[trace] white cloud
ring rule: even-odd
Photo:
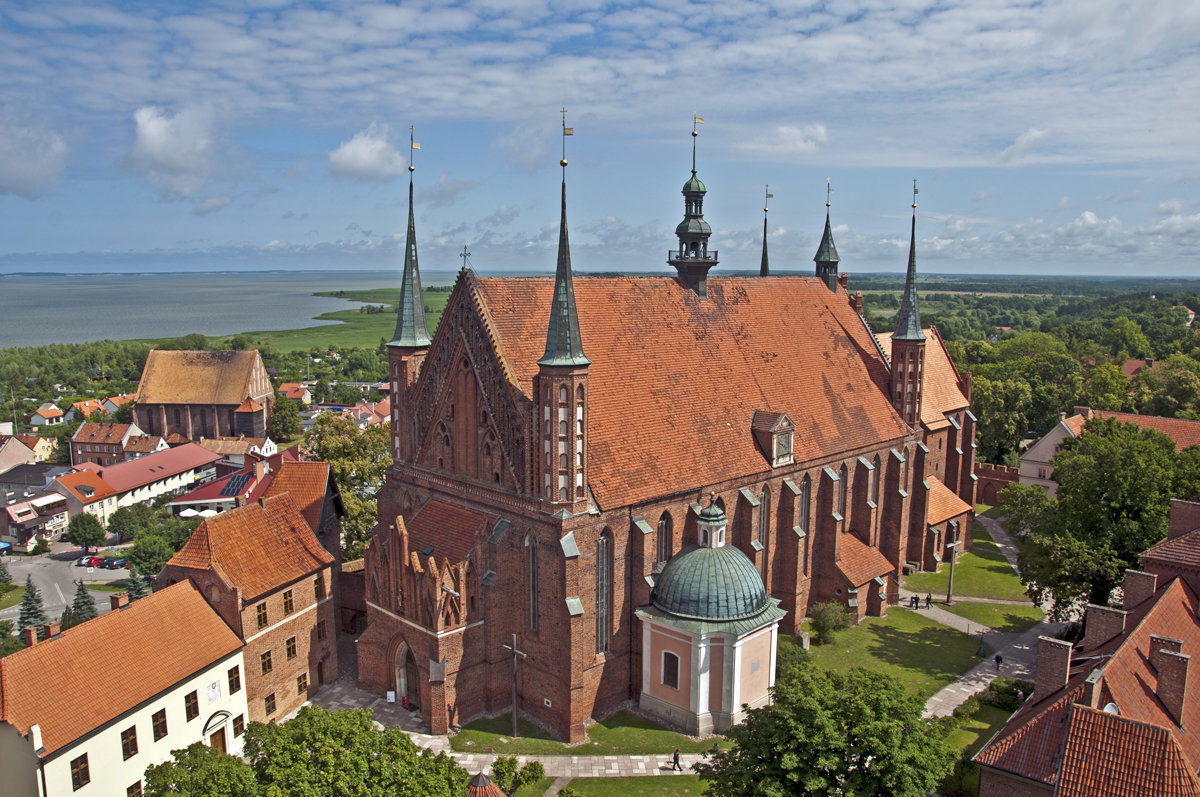
[[[128,156],[129,162],[138,170],[164,195],[174,198],[191,197],[203,188],[212,171],[218,143],[214,111],[208,107],[185,108],[174,114],[156,106],[143,106],[134,112],[134,141]]]
[[[69,153],[69,148],[63,136],[56,131],[32,122],[22,122],[0,115],[0,194],[14,194],[32,198],[42,194],[50,188],[64,169]]]
[[[391,180],[407,172],[408,162],[390,140],[390,129],[388,125],[372,122],[367,128],[342,143],[328,155],[332,174],[342,176],[376,180]]]
[[[440,176],[436,184],[423,186],[418,189],[416,198],[418,203],[427,203],[435,207],[445,206],[453,202],[464,192],[478,185],[477,181],[450,180],[447,173],[443,172]]]
[[[228,206],[232,201],[231,197],[224,195],[216,195],[200,200],[192,209],[194,214],[202,216],[214,213]]]
[[[1045,129],[1029,128],[1018,136],[1013,144],[1005,149],[1000,156],[1001,162],[1011,162],[1022,159],[1028,154],[1030,150],[1035,149],[1045,141],[1049,135],[1049,131]]]
[[[1171,199],[1160,202],[1156,209],[1157,213],[1163,215],[1173,215],[1182,214],[1184,207],[1183,202],[1178,199]]]

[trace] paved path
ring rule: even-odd
[[[999,521],[989,517],[977,516],[976,518],[991,536],[1004,556],[1015,570],[1017,569],[1017,560],[1018,550],[1012,539]]]

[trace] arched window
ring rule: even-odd
[[[561,453],[559,459],[559,465],[561,469],[568,469],[568,455],[565,453]]]
[[[802,532],[807,534],[809,530],[809,526],[811,490],[811,479],[807,474],[803,479],[800,486],[800,495],[798,520],[797,524]]]
[[[581,383],[577,388],[576,394],[577,398],[577,403],[581,405],[584,403],[585,393],[585,388]]]
[[[600,654],[609,650],[611,640],[612,588],[612,558],[613,548],[611,531],[606,528],[599,537],[596,552],[596,653]]]
[[[873,462],[874,468],[871,487],[871,500],[877,507],[879,506],[880,484],[883,476],[882,471],[882,465],[880,457],[877,455]]]
[[[568,401],[569,395],[568,389],[566,385],[560,385],[559,390],[559,399],[560,403],[565,403]]]
[[[662,662],[662,685],[675,689],[679,689],[679,657],[674,653],[667,651],[663,651]]]
[[[839,480],[837,510],[838,514],[845,519],[848,481],[848,468],[844,463],[839,470]]]
[[[528,556],[529,624],[530,630],[538,631],[538,568],[537,545],[535,538],[530,534],[525,540]]]
[[[560,420],[559,427],[559,435],[565,437],[568,433],[568,421],[564,419]]]
[[[663,562],[667,561],[671,557],[672,541],[672,534],[673,528],[672,519],[669,513],[663,512],[657,524],[657,536],[656,534],[657,552],[656,561]]]

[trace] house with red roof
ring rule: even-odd
[[[965,532],[974,496],[970,379],[956,371],[937,333],[919,323],[914,242],[895,330],[885,339],[873,332],[862,314],[862,296],[850,293],[827,223],[811,277],[771,272],[765,252],[757,276],[709,276],[718,259],[701,209],[706,188],[694,173],[684,186],[684,218],[668,257],[674,273],[634,276],[576,276],[571,269],[564,193],[556,275],[552,278],[489,278],[461,270],[434,336],[426,328],[411,208],[395,336],[389,344],[392,461],[378,498],[379,522],[363,563],[368,626],[357,642],[359,687],[409,697],[435,733],[479,715],[517,710],[570,741],[583,738],[588,723],[667,683],[685,683],[689,674],[646,647],[641,611],[653,605],[669,564],[703,546],[699,514],[711,503],[728,521],[720,549],[739,553],[762,584],[743,583],[748,593],[778,602],[782,631],[795,632],[813,603],[836,600],[858,618],[886,613],[906,566],[936,564]],[[733,668],[739,660],[724,643],[735,637],[705,631],[696,649]],[[497,652],[515,636],[525,654],[514,707],[510,661]],[[695,719],[722,703],[697,685]],[[936,482],[963,502],[947,517]],[[715,668],[715,659],[687,655],[677,660]],[[763,676],[774,667],[769,656],[757,662]],[[929,507],[942,513],[931,532]]]
[[[84,512],[95,517],[103,526],[107,526],[108,517],[118,508],[118,491],[104,480],[99,473],[93,470],[84,469],[70,472],[56,477],[50,484],[50,488],[66,497],[69,517]]]
[[[104,466],[123,461],[127,458],[126,449],[130,441],[144,437],[142,430],[134,424],[101,423],[83,422],[77,429],[70,442],[71,464],[78,465],[88,461]]]
[[[56,492],[42,492],[19,501],[10,503],[0,511],[0,541],[10,544],[14,549],[29,553],[41,541],[52,542],[59,539],[68,526],[68,502],[65,496]]]
[[[35,410],[30,419],[31,426],[51,426],[60,425],[65,422],[65,417],[63,412],[52,403],[44,403]]]
[[[0,769],[4,774],[4,794],[21,796],[78,794],[117,797],[141,793],[145,768],[171,759],[171,752],[199,742],[223,753],[240,754],[248,715],[246,677],[241,641],[192,584],[183,581],[130,604],[124,594],[112,596],[114,610],[62,632],[54,622],[45,627],[42,642],[32,627],[25,636],[27,647],[0,659]]]
[[[38,460],[35,452],[18,437],[10,435],[0,435],[0,474],[24,464],[33,464]]]
[[[33,435],[15,435],[18,439],[34,452],[36,462],[49,462],[54,456],[58,447],[58,442],[56,438]],[[0,468],[1,472],[5,468]]]
[[[185,580],[192,582],[245,645],[248,719],[263,722],[285,718],[308,700],[309,696],[337,678],[336,617],[333,589],[334,556],[322,547],[297,502],[286,492],[205,519],[156,577],[156,591]]]
[[[174,351],[150,350],[136,394],[135,422],[149,434],[186,440],[244,435],[259,438],[265,437],[267,424],[276,396],[257,350],[235,351]]]
[[[305,408],[311,405],[312,401],[312,395],[310,389],[302,383],[289,383],[281,383],[277,391],[280,397],[291,400],[297,403],[300,407]]]

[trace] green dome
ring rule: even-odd
[[[657,579],[651,599],[652,605],[677,617],[718,621],[744,619],[758,614],[770,605],[763,582],[752,561],[738,548],[728,545],[715,548],[693,546],[686,548],[670,560]]]
[[[686,194],[693,193],[698,193],[702,194],[706,193],[706,188],[703,182],[696,176],[696,172],[692,171],[692,177],[683,185],[682,193]]]
[[[709,235],[712,231],[710,225],[702,218],[686,218],[676,227],[676,235]]]

